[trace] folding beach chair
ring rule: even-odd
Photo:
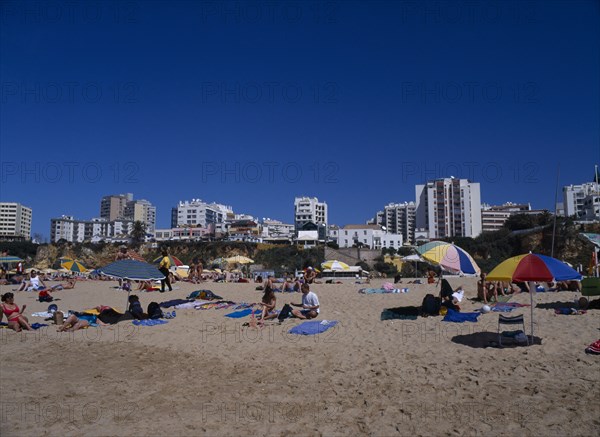
[[[502,334],[500,330],[501,325],[521,325],[525,334],[525,330],[524,319],[523,315],[513,316],[511,317],[500,314],[498,321],[498,342],[500,347],[502,347]],[[529,339],[526,335],[527,341],[527,345],[529,345]]]

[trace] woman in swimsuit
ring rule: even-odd
[[[0,314],[0,322],[5,314],[8,320],[8,327],[18,332],[23,328],[30,331],[33,330],[26,317],[22,314],[26,307],[24,304],[20,311],[18,306],[14,302],[14,294],[10,292],[4,294],[1,298],[2,304],[0,304],[1,313]]]
[[[277,317],[278,313],[275,309],[276,305],[276,298],[273,290],[268,284],[265,288],[264,293],[262,300],[260,304],[262,308],[261,315],[261,320],[266,320],[273,319]]]

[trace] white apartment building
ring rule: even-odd
[[[294,204],[294,222],[295,230],[299,231],[302,227],[308,223],[313,223],[319,226],[327,227],[328,217],[327,204],[324,202],[319,202],[317,197],[309,198],[311,197],[296,197]]]
[[[396,203],[391,203],[385,206],[383,211],[379,211],[376,215],[373,221],[374,223],[385,227],[387,231],[393,234],[401,234],[403,237],[403,241],[414,245],[415,237],[416,203],[411,201],[412,202]]]
[[[470,182],[466,179],[444,178],[430,181],[425,184],[415,186],[416,196],[416,229],[424,229],[430,239],[444,238],[457,236],[470,237],[475,237],[482,233],[480,188],[480,184]]]
[[[108,240],[119,237],[122,238],[132,232],[133,228],[133,221],[125,219],[109,221],[103,218],[96,218],[89,220],[78,220],[71,216],[64,215],[59,218],[55,218],[51,219],[50,241],[53,243],[63,239],[69,242],[78,242]]]
[[[156,221],[156,207],[151,204],[148,200],[141,199],[139,200],[134,200],[128,201],[125,207],[123,218],[134,221],[142,221],[146,226],[146,232],[154,233]]]
[[[154,237],[156,241],[193,241],[206,240],[214,236],[214,225],[207,228],[199,227],[182,227],[166,229],[156,229],[155,232]]]
[[[482,208],[481,212],[482,218],[482,232],[492,232],[501,229],[510,216],[514,214],[519,214],[528,213],[532,210],[530,204],[516,204],[511,202],[507,202],[502,205],[496,205],[482,204]]]
[[[4,240],[27,239],[27,240],[31,239],[32,213],[32,209],[16,202],[0,202],[0,239]]]
[[[261,237],[264,239],[289,239],[293,238],[294,234],[294,225],[284,223],[278,220],[274,220],[267,218],[263,218],[261,225]]]
[[[600,184],[596,182],[583,183],[585,184],[564,186],[563,189],[563,197],[564,213],[566,217],[574,216],[578,219],[589,221],[595,221],[600,220]]]
[[[223,223],[230,217],[234,217],[232,207],[220,204],[214,203],[209,204],[199,199],[192,199],[192,201],[180,201],[177,207],[172,208],[171,228],[175,228],[187,225],[194,226],[207,227],[212,224]]]
[[[393,248],[397,249],[403,246],[403,235],[390,233],[385,230],[379,225],[357,224],[359,225],[347,225],[340,229],[336,230],[338,247],[343,248],[353,247],[356,244],[360,244],[371,249],[379,250],[383,248]],[[329,237],[334,238],[331,232]]]

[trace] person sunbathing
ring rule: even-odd
[[[70,315],[58,329],[57,332],[71,332],[91,326],[99,324],[100,326],[105,324],[99,321],[96,315],[83,313],[79,313],[76,315],[74,314]]]
[[[22,314],[28,305],[23,305],[21,310],[14,302],[14,293],[8,292],[1,296],[0,313],[0,322],[5,315],[7,317],[8,327],[19,333],[23,328],[29,331],[33,330],[26,317]]]
[[[30,274],[30,277],[29,281],[23,281],[21,285],[17,291],[22,291],[26,289],[28,291],[36,291],[47,288],[45,283],[37,276],[37,272],[33,269]],[[29,283],[29,286],[26,285]]]
[[[63,290],[70,289],[75,289],[76,279],[72,278],[70,280],[69,278],[65,284],[57,284],[51,287],[51,291]]]

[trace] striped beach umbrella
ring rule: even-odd
[[[425,259],[433,264],[438,265],[445,270],[452,273],[461,273],[467,275],[480,275],[480,268],[470,255],[463,249],[453,244],[440,241],[433,241],[425,244],[417,248],[418,253]]]
[[[75,260],[70,260],[72,261],[67,261],[61,264],[61,267],[69,271],[74,272],[83,272],[87,271],[87,268],[82,264]]]
[[[168,255],[169,260],[171,264],[171,266],[179,266],[184,265],[184,263],[176,257],[172,255]],[[162,256],[160,256],[153,260],[153,263],[158,264],[161,262],[164,257]]]
[[[533,309],[534,307],[533,296],[536,291],[535,282],[565,281],[572,280],[582,280],[582,275],[560,260],[544,255],[530,253],[513,257],[504,261],[494,268],[486,277],[486,281],[525,282],[529,282],[531,309],[531,336],[533,342]]]
[[[342,271],[347,270],[350,268],[347,264],[337,260],[330,260],[323,262],[321,265],[322,268],[327,270]]]
[[[0,258],[0,263],[7,263],[7,264],[20,262],[25,260],[15,256],[3,256],[1,257]]]
[[[98,273],[117,278],[133,280],[161,280],[166,277],[153,265],[144,262],[128,259],[123,260],[119,260],[98,269]]]

